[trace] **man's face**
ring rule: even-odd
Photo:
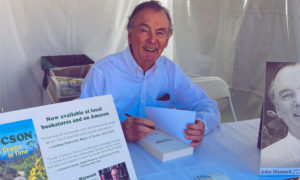
[[[142,67],[145,71],[151,68],[152,66],[162,53],[165,47],[167,46],[169,38],[172,34],[169,34],[169,23],[167,17],[163,11],[155,11],[148,8],[141,11],[136,15],[134,20],[132,29],[128,29],[128,40],[130,47],[131,45],[131,50],[132,54],[138,65]]]
[[[120,178],[120,177],[119,173],[117,169],[113,169],[111,172],[111,177],[112,175],[113,180],[119,180]]]
[[[274,81],[274,103],[276,107],[278,115],[285,123],[289,127],[289,132],[299,139],[300,139],[300,79],[299,81],[300,73],[300,64],[293,66],[285,67],[279,71]]]

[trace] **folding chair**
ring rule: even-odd
[[[237,121],[236,115],[234,109],[232,102],[230,93],[229,88],[227,84],[224,80],[219,77],[212,76],[210,77],[205,77],[191,78],[193,82],[206,92],[207,95],[211,98],[217,101],[221,115],[221,123],[226,122]],[[230,110],[227,108],[230,107]]]

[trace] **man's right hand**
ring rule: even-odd
[[[153,132],[153,130],[143,125],[154,126],[154,122],[150,120],[142,118],[130,116],[125,121],[121,123],[123,131],[126,141],[133,142],[137,141],[141,139],[148,134]]]

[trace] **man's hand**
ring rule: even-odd
[[[142,118],[130,116],[125,121],[121,123],[123,131],[126,141],[133,142],[140,140],[142,138],[148,134],[153,132],[153,130],[143,125],[154,126],[154,122],[153,122],[150,120]]]
[[[186,139],[191,140],[192,140],[191,145],[192,146],[194,147],[200,145],[204,136],[205,128],[205,126],[203,122],[199,120],[197,120],[196,119],[195,124],[187,124],[187,129],[184,130],[185,136]]]

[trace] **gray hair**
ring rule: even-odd
[[[129,17],[128,20],[127,28],[130,32],[132,30],[134,21],[136,17],[137,14],[143,10],[149,8],[155,11],[160,11],[164,12],[168,20],[169,24],[169,29],[168,33],[169,35],[172,34],[173,28],[171,17],[170,17],[168,9],[164,8],[166,7],[161,6],[160,2],[153,0],[145,2],[144,2],[136,6],[132,13]]]
[[[271,83],[269,87],[268,95],[271,102],[274,104],[275,93],[274,90],[274,83],[276,78],[278,74],[281,70],[286,68],[287,67],[292,67],[298,65],[296,64],[300,65],[298,63],[294,62],[287,62],[280,64],[277,68],[275,72],[274,78]]]

